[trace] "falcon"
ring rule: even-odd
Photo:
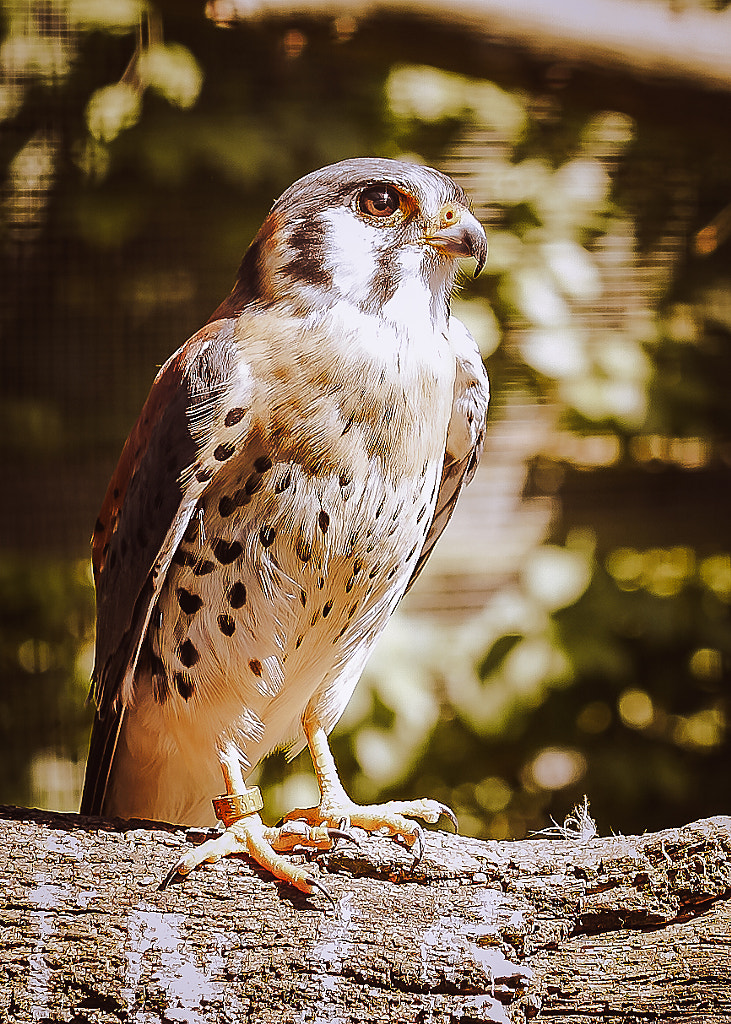
[[[473,339],[449,307],[460,259],[473,257],[478,274],[487,259],[487,239],[461,188],[436,169],[393,160],[358,158],[326,166],[298,180],[277,200],[243,258],[233,290],[203,327],[163,365],[123,450],[94,529],[92,552],[97,598],[97,633],[92,688],[96,705],[81,810],[85,814],[161,820],[195,826],[224,825],[200,846],[186,850],[167,878],[185,875],[202,862],[241,852],[306,894],[322,888],[311,869],[283,855],[295,849],[328,850],[349,827],[385,832],[419,855],[423,847],[420,821],[435,823],[450,810],[431,798],[363,806],[352,803],[340,783],[327,739],[354,690],[370,651],[446,525],[481,453],[488,396],[486,373]],[[317,807],[293,810],[277,828],[264,826],[260,791],[245,781],[261,760],[277,748],[294,754],[308,745],[321,797]]]

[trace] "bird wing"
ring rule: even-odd
[[[92,558],[97,595],[97,636],[92,686],[97,709],[92,732],[81,811],[88,814],[100,813],[126,705],[131,698],[135,672],[146,630],[173,556],[201,497],[221,462],[221,449],[212,449],[206,439],[216,436],[219,419],[243,412],[247,382],[237,370],[233,319],[223,319],[207,324],[167,361],[156,377],[144,407],[126,443],[102,505],[92,540]]]
[[[411,587],[419,575],[452,515],[459,495],[475,474],[483,449],[486,417],[489,395],[488,377],[477,345],[467,329],[459,320],[452,316],[450,320],[450,338],[456,354],[456,371],[453,395],[452,413],[448,428],[442,474],[433,517],[420,555],[406,589]]]

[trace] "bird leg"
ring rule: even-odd
[[[177,877],[183,877],[204,862],[211,863],[235,854],[245,854],[276,877],[309,894],[317,889],[330,896],[307,868],[295,864],[279,855],[301,847],[320,851],[330,849],[337,838],[349,838],[344,832],[317,823],[313,826],[304,821],[286,821],[279,827],[265,826],[258,812],[264,806],[258,787],[247,787],[243,778],[238,751],[231,742],[222,755],[221,762],[227,793],[212,800],[216,814],[224,825],[224,831],[183,855],[167,875],[160,888],[164,888]]]
[[[347,795],[340,781],[325,731],[313,712],[306,712],[303,718],[303,726],[312,758],[321,797],[318,807],[293,810],[286,816],[285,821],[300,820],[312,826],[327,826],[347,829],[353,825],[369,832],[383,832],[400,841],[414,852],[416,864],[423,854],[423,833],[419,823],[409,819],[417,818],[434,825],[444,814],[457,830],[456,816],[447,806],[433,799],[421,799],[402,801],[393,800],[381,804],[361,805],[354,803]]]

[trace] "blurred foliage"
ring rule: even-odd
[[[27,803],[30,787],[50,806],[65,810],[76,810],[68,792],[78,787],[82,778],[91,712],[85,703],[93,658],[94,600],[88,560],[56,562],[3,557],[0,561],[0,604],[3,626],[0,650],[0,741],[3,803]]]
[[[270,203],[294,178],[318,165],[355,154],[412,155],[443,166],[463,182],[490,231],[489,267],[456,303],[488,360],[493,387],[493,423],[529,402],[548,423],[530,466],[529,490],[555,499],[558,511],[550,536],[523,551],[509,579],[486,584],[484,609],[463,623],[397,616],[375,655],[333,739],[345,783],[357,799],[429,794],[455,806],[464,832],[501,838],[540,828],[589,794],[601,830],[641,831],[724,810],[728,773],[731,565],[727,527],[731,294],[725,210],[731,201],[731,144],[702,114],[693,126],[638,121],[619,109],[585,110],[581,98],[526,83],[522,90],[393,57],[388,15],[365,22],[283,19],[219,28],[205,20],[200,5],[98,0],[34,3],[16,1],[3,8],[0,269],[3,276],[0,446],[17,490],[10,489],[1,577],[0,800],[65,805],[72,799],[48,783],[65,769],[72,793],[84,754],[93,600],[83,551],[112,466],[158,366],[215,308]],[[307,760],[286,768],[275,755],[260,772],[272,815],[315,798]],[[667,542],[669,508],[649,512],[641,496],[671,469],[680,473],[678,495],[704,487]],[[571,513],[579,488],[590,491],[602,472],[610,475],[606,493]],[[69,515],[50,481],[79,498]],[[413,22],[410,53],[418,52],[419,22]],[[483,544],[501,543],[485,522]],[[48,479],[37,494],[27,478]],[[637,540],[657,530],[655,547]],[[719,498],[717,515],[700,506]]]

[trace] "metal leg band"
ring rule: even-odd
[[[259,811],[263,808],[263,801],[259,787],[250,787],[240,794],[226,794],[213,799],[213,807],[217,818],[227,827],[249,814]]]

